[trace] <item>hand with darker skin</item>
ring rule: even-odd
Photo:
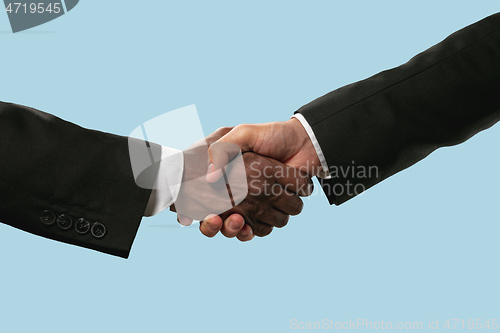
[[[242,242],[251,240],[255,236],[252,229],[249,224],[245,224],[245,220],[241,215],[234,213],[223,219],[219,215],[209,214],[200,224],[200,230],[206,237],[213,237],[220,231],[226,238],[237,238]],[[222,127],[212,133],[205,138],[207,146],[209,146],[223,137],[233,129],[233,127]],[[185,225],[191,225],[192,220],[178,213],[177,219],[180,224]],[[175,204],[170,207],[171,211],[176,212]]]
[[[252,152],[272,158],[289,166],[301,170],[309,177],[316,175],[320,169],[321,164],[311,140],[305,129],[300,123],[298,119],[293,118],[286,121],[258,124],[242,124],[233,128],[218,139],[210,146],[212,167],[207,176],[207,180],[215,181],[222,176],[218,170],[235,154],[239,153],[239,150],[235,150],[233,145],[227,146],[226,142],[236,144],[244,152]],[[214,237],[219,231],[227,237],[236,237],[242,241],[247,241],[253,238],[251,230],[244,222],[244,218],[238,214],[233,214],[223,221],[220,216],[210,216],[200,223],[200,231],[208,237]]]
[[[258,155],[250,152],[243,154],[241,168],[226,168],[226,177],[229,181],[230,187],[226,187],[226,183],[222,177],[217,183],[209,183],[206,179],[208,148],[205,142],[195,144],[184,152],[184,170],[182,184],[175,204],[175,208],[179,216],[179,222],[184,225],[188,225],[195,219],[215,220],[213,218],[228,220],[226,228],[222,228],[222,233],[228,237],[238,236],[239,232],[245,232],[244,227],[236,223],[237,233],[232,235],[230,229],[235,226],[234,219],[242,219],[250,228],[252,235],[267,236],[276,227],[282,227],[286,225],[290,215],[298,215],[303,207],[302,200],[298,197],[309,195],[312,191],[312,182],[305,174],[296,169],[287,166],[275,160]],[[229,198],[228,189],[237,205],[233,207]],[[211,212],[217,212],[221,215],[204,218]]]
[[[212,169],[207,176],[208,181],[216,181],[221,175],[219,171],[234,155],[240,152],[254,152],[260,155],[272,158],[289,166],[299,169],[311,177],[317,174],[321,168],[321,164],[312,142],[306,131],[298,119],[294,118],[285,121],[257,124],[244,124],[236,126],[210,145],[210,157],[212,165]]]
[[[271,233],[274,227],[280,228],[285,226],[288,222],[290,215],[298,215],[302,211],[303,203],[299,196],[307,196],[312,193],[313,187],[311,180],[303,173],[298,170],[283,164],[273,159],[265,157],[251,152],[243,153],[248,183],[248,194],[245,200],[232,209],[224,213],[219,215],[221,219],[226,219],[235,214],[242,216],[247,224],[252,228],[253,232],[256,236],[262,237]]]

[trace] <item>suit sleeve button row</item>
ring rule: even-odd
[[[104,237],[106,233],[106,228],[104,224],[95,221],[92,225],[88,220],[81,218],[74,224],[75,229],[77,233],[82,235],[87,233],[91,230],[91,234],[96,238],[99,239]],[[70,229],[73,225],[73,221],[71,217],[65,214],[62,214],[56,217],[54,213],[48,210],[45,210],[40,217],[41,223],[48,225],[52,225],[55,221],[61,230],[66,230]]]

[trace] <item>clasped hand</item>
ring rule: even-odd
[[[201,220],[200,231],[207,237],[214,237],[219,231],[228,238],[236,237],[241,241],[251,240],[255,235],[261,237],[271,233],[274,227],[280,228],[286,225],[290,215],[297,215],[302,211],[303,203],[300,197],[311,195],[313,188],[311,178],[319,164],[316,153],[305,131],[295,118],[290,121],[255,125],[242,125],[232,128],[221,128],[184,151],[184,174],[178,197],[171,209],[177,212],[179,224],[190,225],[193,220]]]

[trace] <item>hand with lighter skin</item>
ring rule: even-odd
[[[238,145],[242,152],[253,152],[260,155],[269,157],[283,163],[288,166],[301,170],[311,178],[319,172],[321,165],[315,149],[306,131],[298,119],[293,118],[287,121],[257,124],[244,124],[236,126],[210,145],[211,165],[208,170],[207,181],[215,183],[222,175],[221,169],[237,152],[231,150],[233,146],[224,143],[232,143]],[[245,219],[241,214],[235,213],[228,217],[215,215],[207,216],[200,224],[200,230],[206,237],[214,237],[219,231],[225,236],[229,238],[236,236],[240,241],[247,241],[253,239],[254,233],[249,224],[245,224]]]
[[[256,124],[244,124],[236,126],[229,132],[215,142],[210,145],[211,166],[208,171],[207,180],[213,182],[219,179],[222,175],[221,170],[238,151],[233,150],[234,145],[227,145],[223,143],[229,143],[236,144],[243,153],[250,151],[254,152],[260,155],[272,158],[287,165],[298,169],[304,172],[311,177],[317,174],[321,166],[320,162],[315,149],[306,131],[298,119],[294,118],[287,121]]]
[[[234,198],[234,193],[239,192],[244,194],[234,207],[221,209],[224,205],[224,195],[220,195],[226,190],[225,182],[218,182],[215,187],[204,178],[192,182],[188,181],[184,182],[180,190],[175,206],[178,214],[181,218],[202,219],[211,212],[222,212],[217,216],[222,220],[236,214],[243,217],[246,225],[250,226],[253,234],[260,237],[270,234],[274,227],[280,228],[286,226],[290,215],[298,215],[304,206],[300,196],[307,196],[311,194],[313,187],[310,178],[298,170],[283,164],[273,159],[250,152],[245,152],[242,156],[244,167],[243,174],[244,184],[234,184],[229,188]],[[233,172],[226,172],[227,177],[233,177]],[[232,227],[232,223],[228,221],[228,227]],[[243,185],[247,190],[242,193]],[[190,173],[189,169],[185,174]]]
[[[302,142],[308,149],[307,142],[309,141],[315,157],[315,151],[306,132],[298,121],[294,121],[254,125],[242,125],[232,128],[220,128],[206,138],[212,154],[210,163],[214,166],[225,166],[233,156],[231,152],[240,153],[239,149],[234,150],[235,144],[224,144],[233,142],[241,147],[249,181],[249,194],[245,200],[234,208],[220,215],[209,215],[200,224],[200,230],[206,237],[213,237],[220,231],[223,235],[229,238],[237,237],[240,241],[247,241],[253,239],[255,235],[262,237],[270,233],[274,227],[283,227],[287,223],[289,215],[297,215],[302,210],[302,204],[298,196],[305,196],[310,194],[312,190],[312,184],[307,174],[311,171],[301,167],[302,171],[295,170],[296,166],[310,165],[314,166],[319,165],[319,161],[311,163],[304,162],[308,157],[300,151]],[[288,149],[289,155],[275,155],[272,149],[265,150],[254,148],[258,151],[247,148],[254,147],[253,143],[255,139],[268,140],[276,142],[275,147],[282,154],[285,150],[280,146],[286,142],[293,144],[294,149]],[[287,166],[279,162],[275,156],[271,159],[263,157],[261,151],[295,163]],[[183,225],[190,225],[193,220],[178,213],[178,221]],[[273,170],[265,180],[260,178],[264,173],[257,170]],[[275,133],[277,137],[270,137],[256,136],[260,133],[265,134]],[[275,184],[281,186],[281,191],[274,192]],[[190,189],[185,185],[185,193],[191,197]],[[207,177],[207,181],[214,182],[219,179]],[[223,156],[224,151],[227,159],[223,160],[218,156]],[[253,134],[252,138],[246,134]],[[236,141],[234,135],[239,136]],[[293,153],[298,150],[299,154]],[[253,150],[256,154],[251,154]],[[274,190],[265,190],[270,188]]]

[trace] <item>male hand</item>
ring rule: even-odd
[[[270,157],[287,165],[298,169],[304,172],[311,177],[317,174],[321,167],[321,165],[315,149],[306,131],[298,119],[294,118],[287,121],[258,124],[248,124],[238,125],[210,146],[210,153],[211,165],[208,171],[207,180],[210,182],[215,182],[222,176],[221,169],[232,158],[240,151],[228,143],[236,144],[242,152],[252,151],[260,155]]]
[[[298,119],[294,118],[287,121],[251,125],[247,124],[240,125],[233,128],[210,146],[210,164],[206,181],[215,182],[222,177],[221,169],[233,157],[241,151],[245,152],[252,151],[261,155],[271,157],[287,165],[303,171],[310,177],[317,174],[321,170],[321,165],[315,149],[306,131]],[[222,223],[221,217],[212,214],[200,223],[200,231],[208,237],[213,237],[219,230],[228,237],[236,237],[242,241],[252,240],[253,236],[252,231],[239,214],[233,214]],[[226,143],[236,143],[240,149],[236,149]]]
[[[313,185],[311,179],[307,175],[296,169],[285,165],[277,161],[251,152],[246,152],[243,156],[247,176],[248,186],[248,194],[245,200],[232,209],[220,215],[223,220],[235,214],[236,213],[243,217],[246,224],[250,226],[254,234],[260,237],[265,236],[272,232],[274,226],[280,228],[287,224],[290,215],[297,215],[302,211],[303,203],[299,196],[307,196],[311,194],[313,189]],[[222,229],[222,233],[227,237],[233,237],[236,235],[234,231]]]
[[[240,241],[247,241],[253,239],[254,235],[263,236],[269,234],[274,226],[279,227],[286,225],[289,215],[299,214],[302,208],[302,202],[296,195],[306,196],[312,193],[312,182],[305,174],[271,159],[251,154],[244,154],[245,167],[249,185],[249,193],[246,199],[236,207],[220,215],[209,214],[200,224],[200,231],[208,237],[213,237],[220,231],[225,236],[231,238],[236,236]],[[199,186],[195,189],[184,184],[184,190],[179,194],[185,198],[190,191],[197,191],[197,196],[190,202],[195,206],[203,201],[203,197],[209,195],[211,189],[205,188],[205,195],[199,194],[204,192]],[[188,166],[199,165],[199,158],[204,155],[203,146],[193,149],[187,150],[185,157]],[[205,138],[207,145],[210,145],[230,132],[233,128],[224,126]],[[191,218],[178,214],[178,221],[183,225],[189,225],[193,222]],[[218,204],[216,198],[211,200],[212,208]],[[175,211],[175,205],[170,209]],[[260,170],[267,170],[265,174]],[[190,200],[181,200],[186,203]]]
[[[266,236],[272,231],[273,227],[282,227],[286,225],[290,215],[296,215],[300,213],[303,205],[299,196],[309,195],[312,191],[312,183],[305,173],[274,160],[252,153],[243,153],[244,170],[232,169],[227,169],[226,179],[243,179],[246,183],[240,185],[230,182],[230,191],[235,202],[242,202],[234,207],[228,206],[228,195],[225,180],[221,179],[216,183],[212,184],[205,180],[205,172],[208,153],[207,147],[202,144],[196,144],[184,152],[184,162],[185,166],[181,188],[175,204],[179,217],[179,222],[184,225],[190,225],[193,219],[202,219],[213,211],[221,213],[219,216],[209,215],[200,226],[202,233],[209,237],[214,236],[219,230],[227,237],[236,237],[243,241],[252,239],[254,235],[261,236]],[[241,173],[235,177],[234,172]],[[241,197],[242,192],[245,196]]]

